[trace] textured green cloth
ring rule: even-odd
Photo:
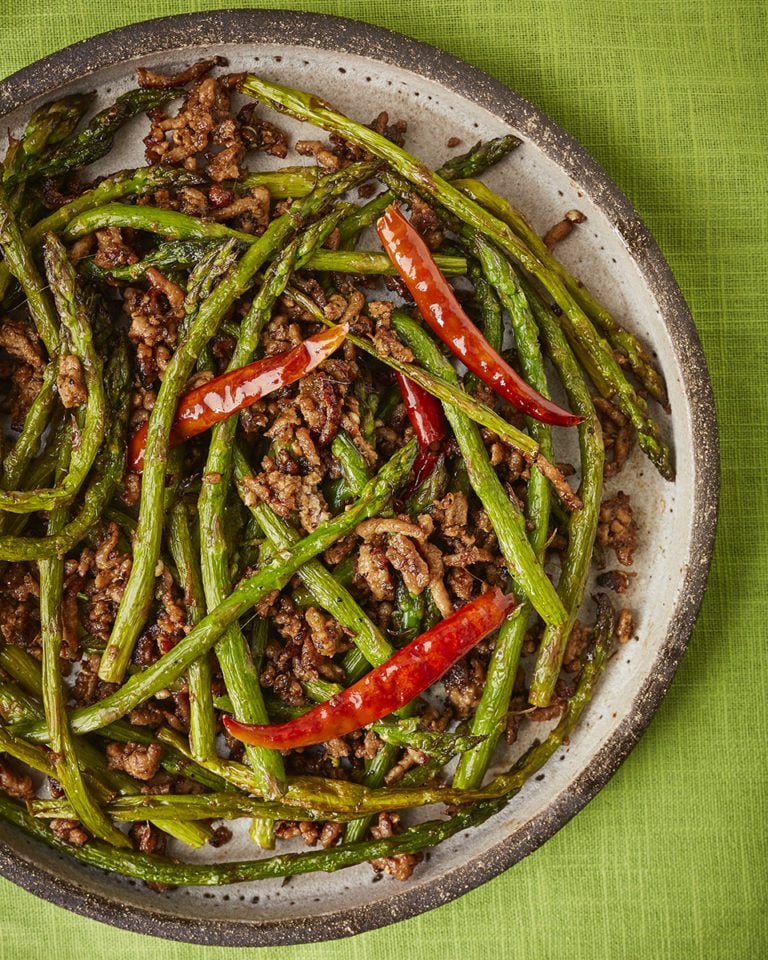
[[[262,3],[256,6],[312,10],[367,19],[434,44],[477,65],[525,95],[579,139],[634,202],[668,258],[696,318],[713,375],[722,435],[723,473],[722,517],[710,586],[694,640],[669,694],[645,737],[613,780],[581,814],[534,855],[491,883],[428,915],[343,942],[268,951],[275,960],[367,957],[415,960],[495,958],[550,960],[653,958],[755,960],[768,956],[766,749],[765,655],[768,557],[763,450],[768,434],[766,315],[768,263],[768,141],[764,107],[768,96],[768,5],[762,0],[461,0],[356,0]],[[107,958],[113,960],[232,957],[228,950],[158,942],[75,917],[0,880],[0,960]],[[7,74],[67,44],[135,20],[223,5],[173,0],[142,0],[114,5],[86,0],[0,0],[0,75]]]

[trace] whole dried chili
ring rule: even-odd
[[[170,446],[176,446],[208,429],[218,422],[238,412],[264,396],[298,380],[334,353],[344,340],[348,332],[348,325],[344,323],[322,331],[308,338],[289,351],[257,361],[214,378],[183,395],[178,404],[169,439]],[[147,430],[146,423],[132,437],[128,454],[128,462],[132,471],[142,470]]]
[[[438,460],[439,447],[447,432],[447,426],[440,402],[416,383],[397,371],[395,376],[408,417],[419,445],[419,452],[412,471],[412,477],[405,494],[405,499],[430,475]]]
[[[441,405],[438,400],[403,374],[396,372],[395,377],[399,387],[406,411],[418,442],[420,450],[425,451],[437,452],[437,447],[446,435],[446,424]]]
[[[523,380],[520,376],[485,339],[460,306],[449,283],[438,267],[430,251],[416,230],[395,206],[391,204],[377,223],[377,230],[383,246],[412,295],[423,318],[440,338],[464,364],[494,391],[509,401],[515,408],[540,421],[561,426],[574,426],[581,422],[581,418],[563,409],[543,396]]]
[[[230,716],[222,718],[229,734],[246,743],[278,749],[287,750],[327,741],[351,732],[386,716],[408,703],[438,680],[445,672],[474,646],[499,627],[507,615],[516,605],[515,598],[494,587],[468,603],[397,652],[382,665],[372,670],[356,683],[298,718],[276,725],[256,725],[240,723]]]

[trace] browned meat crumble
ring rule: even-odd
[[[226,64],[225,58],[218,56],[206,60],[202,60],[174,74],[165,74],[145,68],[138,68],[136,72],[137,80],[140,87],[149,88],[170,89],[185,86],[190,83],[198,80],[216,66]]]
[[[600,510],[597,538],[601,546],[606,546],[613,549],[619,562],[626,567],[632,565],[637,544],[637,526],[633,518],[633,513],[629,496],[620,491],[614,497],[603,501]]]
[[[634,617],[632,611],[627,608],[622,608],[619,612],[617,620],[616,631],[616,638],[621,645],[625,644],[633,637],[635,630]]]
[[[0,755],[0,790],[9,796],[21,800],[29,800],[33,798],[35,793],[32,779],[30,775],[17,770]]]
[[[88,842],[90,838],[88,833],[77,820],[56,818],[49,821],[50,828],[57,838],[65,843],[75,847],[81,847]]]
[[[622,470],[633,448],[635,440],[635,432],[628,418],[611,402],[599,396],[593,396],[593,400],[602,428],[603,443],[606,451],[606,459],[604,467],[604,474],[606,478],[614,476]]]
[[[415,868],[423,859],[423,854],[419,852],[414,854],[403,854],[378,858],[370,861],[371,865],[376,873],[386,873],[398,880],[403,881],[409,879]],[[401,831],[399,814],[393,813],[380,813],[377,824],[371,828],[371,832],[375,839],[382,839],[390,837]]]
[[[11,360],[0,362],[0,371],[11,385],[3,403],[3,409],[9,411],[12,429],[18,430],[22,428],[25,416],[43,381],[44,362],[40,341],[32,325],[24,321],[6,317],[0,323],[0,347]]]
[[[167,844],[167,835],[162,833],[154,826],[148,822],[135,822],[131,827],[129,831],[129,835],[137,851],[147,854],[156,854],[161,855],[166,852]]]
[[[619,594],[625,594],[630,586],[632,578],[634,574],[618,570],[611,570],[601,573],[597,578],[597,584],[601,587],[610,589]]]
[[[122,229],[117,227],[108,227],[96,231],[95,235],[97,246],[97,251],[94,257],[94,263],[104,269],[108,269],[123,265],[136,263],[140,258],[124,238]]]
[[[124,771],[138,780],[146,781],[152,779],[158,771],[163,752],[161,746],[157,744],[119,743],[109,742],[106,747],[106,752],[109,768]]]
[[[81,407],[87,400],[87,391],[84,380],[82,367],[79,359],[72,355],[64,355],[60,358],[57,379],[57,389],[63,405],[67,409]]]
[[[34,568],[31,564],[21,563],[7,566],[0,573],[0,634],[4,642],[20,646],[39,658],[40,654],[39,615],[39,585]]]

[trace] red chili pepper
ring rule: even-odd
[[[455,663],[475,645],[500,626],[506,616],[516,604],[515,598],[507,595],[497,588],[492,588],[395,653],[388,661],[372,670],[357,683],[296,719],[277,725],[256,725],[240,723],[228,715],[222,719],[229,734],[246,743],[283,750],[311,745],[342,736],[388,715],[403,706],[434,683]]]
[[[383,246],[415,300],[421,314],[430,327],[464,364],[494,391],[508,400],[515,408],[540,421],[563,426],[575,426],[583,419],[563,409],[546,398],[524,381],[519,375],[488,343],[460,306],[450,285],[437,266],[431,253],[418,233],[393,204],[376,223],[377,230]]]
[[[183,395],[179,400],[170,435],[170,446],[176,446],[208,429],[218,422],[238,412],[264,396],[299,379],[316,367],[339,347],[348,333],[348,325],[343,323],[311,336],[289,351],[257,361],[214,378]],[[145,423],[132,438],[127,459],[132,470],[140,471],[143,467],[147,428]]]
[[[395,378],[398,384],[405,407],[407,413],[422,452],[434,452],[436,447],[444,438],[446,434],[446,423],[440,402],[434,397],[409,378],[399,372],[395,372]]]
[[[407,500],[410,495],[430,476],[437,465],[440,455],[429,450],[421,450],[414,461],[411,473],[411,479],[402,497],[403,500]]]

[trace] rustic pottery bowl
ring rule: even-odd
[[[620,649],[571,741],[500,815],[436,848],[408,882],[375,881],[366,863],[346,871],[216,889],[182,888],[159,894],[136,882],[80,865],[0,824],[0,873],[47,900],[98,920],[152,935],[207,944],[256,945],[285,944],[335,938],[388,924],[447,902],[502,872],[542,844],[597,793],[636,743],[667,690],[691,633],[708,574],[717,512],[718,476],[717,433],[710,382],[693,321],[667,264],[642,221],[607,175],[567,134],[515,93],[477,70],[436,49],[379,28],[339,18],[277,11],[240,10],[186,15],[136,24],[74,45],[27,68],[0,83],[0,128],[15,131],[39,102],[77,90],[98,90],[100,107],[132,84],[134,70],[139,64],[168,70],[212,54],[226,55],[233,70],[248,70],[318,93],[358,119],[368,123],[381,109],[408,121],[408,148],[436,165],[449,154],[446,139],[457,135],[465,147],[479,139],[515,131],[526,143],[488,176],[489,183],[512,198],[541,232],[576,206],[588,219],[558,253],[626,325],[642,336],[657,356],[669,385],[672,415],[661,417],[675,451],[678,481],[666,484],[636,451],[619,484],[633,495],[643,547],[635,560],[633,589],[627,600],[636,613],[638,638]],[[141,163],[142,120],[136,120],[134,146],[108,158],[101,172]],[[199,857],[231,859],[255,854],[241,832],[220,852],[208,847]]]

